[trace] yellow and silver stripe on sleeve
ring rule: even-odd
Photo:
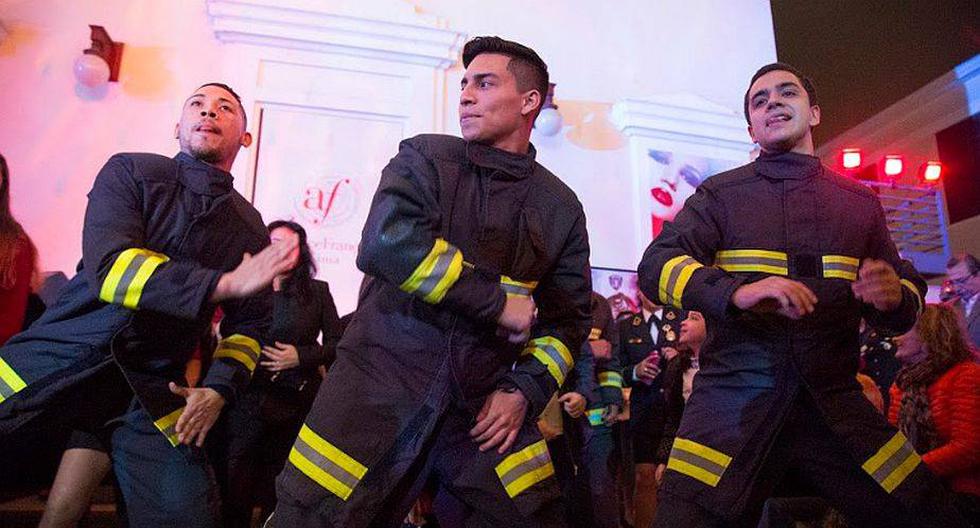
[[[623,378],[619,373],[612,371],[603,371],[598,374],[599,385],[603,387],[622,388],[623,384]]]
[[[860,262],[858,258],[840,255],[823,255],[822,260],[823,278],[837,278],[852,281],[856,281]]]
[[[316,483],[342,500],[346,501],[369,469],[315,432],[304,423],[288,457],[288,461],[301,472]]]
[[[919,464],[922,460],[906,438],[901,432],[897,432],[893,437],[862,465],[862,469],[871,476],[889,493],[896,489]]]
[[[222,339],[213,355],[214,359],[228,358],[243,364],[250,372],[254,372],[255,368],[260,356],[261,351],[259,343],[254,339],[241,334],[234,334],[226,338]]]
[[[521,297],[530,297],[539,283],[536,281],[526,282],[522,281],[518,281],[506,276],[501,276],[500,283],[505,292],[508,297],[516,296]]]
[[[160,265],[169,260],[168,256],[142,248],[131,248],[123,251],[119,254],[111,267],[102,284],[99,297],[104,302],[123,305],[127,308],[134,309],[138,308],[141,295],[146,284],[154,272]]]
[[[176,431],[176,424],[185,409],[183,406],[164,416],[154,421],[154,425],[159,429],[171,444],[171,445],[176,447],[178,444],[178,435]]]
[[[437,238],[428,254],[415,269],[412,273],[399,287],[405,292],[418,295],[425,301],[432,304],[439,303],[458,279],[462,271],[463,265],[463,255],[457,248],[441,238]]]
[[[0,359],[0,403],[11,397],[18,392],[26,388],[26,384],[20,375],[19,376],[1,356]]]
[[[494,468],[509,497],[513,498],[527,489],[553,475],[554,470],[546,444],[544,440],[540,440],[510,455]]]
[[[716,253],[715,262],[716,266],[728,272],[750,272],[765,273],[785,276],[789,274],[787,253],[774,251],[757,249],[737,249],[735,250],[724,250]]]
[[[702,482],[712,487],[717,485],[731,461],[732,457],[702,444],[685,438],[677,437],[674,442],[670,453],[667,468]]]
[[[689,255],[680,255],[667,261],[661,271],[659,283],[659,296],[662,303],[682,308],[682,297],[687,284],[695,270],[704,266]]]
[[[549,372],[556,381],[559,387],[562,385],[568,372],[570,371],[574,364],[574,360],[567,347],[559,339],[549,336],[532,339],[523,350],[520,356],[530,356],[546,366]]]

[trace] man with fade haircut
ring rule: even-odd
[[[228,85],[211,83],[199,87],[185,102],[174,133],[181,150],[173,159],[150,153],[125,153],[112,156],[96,177],[84,218],[82,257],[77,274],[63,289],[58,301],[28,330],[12,338],[0,351],[0,435],[41,431],[57,422],[94,435],[108,446],[130,526],[210,527],[217,525],[216,491],[201,447],[219,414],[247,384],[258,359],[271,312],[269,285],[274,277],[295,265],[297,240],[289,240],[270,245],[267,231],[258,212],[233,189],[230,170],[240,148],[251,143],[239,97]],[[186,387],[185,368],[203,332],[209,331],[213,312],[219,305],[223,311],[222,336],[207,374],[200,387]],[[107,398],[104,383],[117,383],[119,371],[133,390],[122,400]]]
[[[891,239],[881,204],[871,190],[822,166],[814,154],[812,130],[822,119],[812,82],[791,66],[778,63],[765,66],[753,76],[744,100],[749,133],[763,151],[756,161],[704,181],[676,217],[647,249],[638,268],[640,289],[651,299],[704,314],[710,334],[701,351],[700,370],[669,455],[654,526],[755,526],[765,500],[774,493],[825,497],[854,526],[967,526],[951,507],[947,495],[902,434],[889,425],[863,395],[856,377],[859,360],[858,330],[861,317],[884,334],[897,335],[911,328],[923,306],[926,286],[911,264],[901,259]]]
[[[425,134],[401,142],[399,151],[384,170],[363,231],[357,263],[366,274],[357,309],[338,347],[337,359],[326,378],[277,483],[278,505],[270,526],[332,526],[341,527],[400,526],[426,481],[437,484],[435,503],[439,522],[449,526],[556,526],[562,523],[558,488],[546,445],[537,429],[536,419],[573,366],[573,352],[578,350],[590,329],[589,249],[583,208],[572,191],[536,161],[529,135],[549,84],[546,65],[532,49],[497,37],[478,37],[465,44],[459,112],[463,138]]]

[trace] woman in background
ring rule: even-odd
[[[963,323],[955,309],[945,304],[928,304],[913,330],[900,337],[896,356],[903,364],[890,391],[889,421],[904,433],[930,469],[950,486],[963,513],[977,526],[980,521],[980,365],[975,363],[963,330]]]
[[[8,166],[4,157],[0,154],[0,345],[4,344],[7,340],[22,329],[29,295],[38,277],[37,270],[37,252],[33,243],[21,226],[12,215],[10,207],[10,176]]]
[[[303,227],[294,222],[276,221],[269,225],[271,239],[275,241],[292,233],[298,234],[297,262],[292,271],[273,280],[274,302],[270,334],[249,388],[221,420],[219,430],[220,440],[213,443],[215,466],[221,491],[224,526],[237,528],[251,526],[253,506],[259,505],[263,518],[275,508],[274,478],[282,469],[292,445],[317,393],[322,376],[320,371],[333,363],[341,333],[340,321],[327,282],[314,279],[316,269]],[[322,347],[316,340],[322,332]]]

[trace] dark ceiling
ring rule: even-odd
[[[811,76],[816,86],[822,113],[822,123],[815,131],[815,141],[819,145],[869,118],[980,52],[980,0],[771,0],[778,59],[796,66]]]

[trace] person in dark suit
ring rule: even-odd
[[[971,345],[976,349],[980,348],[980,307],[977,302],[980,298],[980,262],[974,255],[967,253],[961,253],[951,258],[947,264],[947,275],[950,283],[958,300],[957,305],[966,322],[967,331]]]

